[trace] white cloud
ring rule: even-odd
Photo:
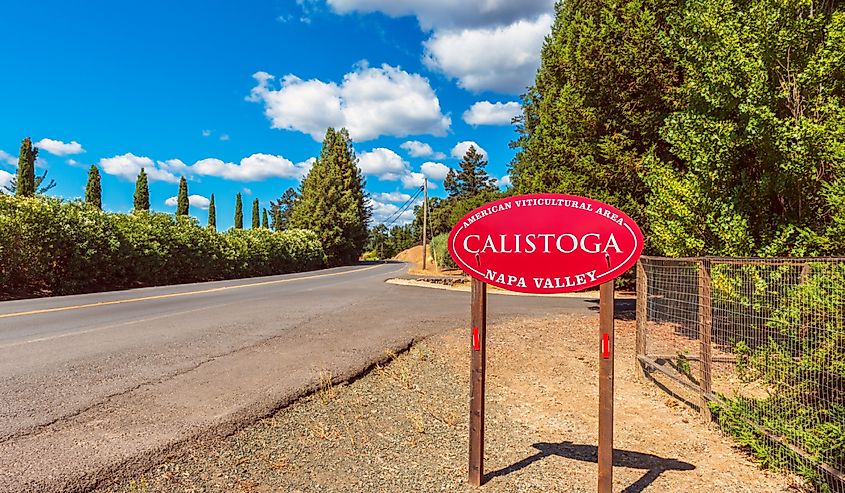
[[[485,151],[480,145],[473,141],[462,141],[457,144],[452,148],[451,152],[451,156],[457,159],[463,159],[470,146],[474,146],[477,152],[478,152],[482,155],[485,160],[488,156],[486,149]]]
[[[258,153],[242,159],[238,164],[227,162],[214,158],[208,158],[197,161],[192,165],[188,165],[177,159],[165,161],[157,163],[162,169],[186,175],[215,176],[229,180],[246,182],[251,181],[259,181],[271,178],[292,178],[297,179],[303,177],[311,167],[314,159],[295,164],[282,156]]]
[[[169,171],[159,168],[149,157],[137,156],[131,153],[126,154],[109,158],[104,158],[99,161],[100,166],[106,174],[117,176],[128,181],[134,181],[137,177],[143,167],[150,181],[161,181],[173,183],[177,183],[180,179]]]
[[[492,103],[488,101],[480,101],[473,104],[467,111],[463,113],[463,120],[470,125],[507,125],[511,124],[513,118],[521,114],[521,107],[519,103],[515,102],[499,103],[501,102]]]
[[[422,202],[418,199],[414,204],[397,216],[397,212],[400,210],[400,206],[392,203],[387,203],[372,199],[368,199],[373,215],[373,221],[378,224],[389,220],[391,225],[404,225],[413,220],[415,216],[414,213],[414,206]]]
[[[18,158],[0,149],[0,162],[2,162],[9,165],[16,166],[18,162]]]
[[[432,180],[442,181],[446,176],[450,168],[445,165],[441,163],[435,162],[426,162],[421,165],[421,172],[427,177]]]
[[[409,173],[401,177],[401,182],[405,188],[415,188],[422,187],[424,183],[425,177],[424,173],[413,172],[409,172]],[[437,189],[436,184],[429,182],[428,187],[430,189]]]
[[[179,182],[179,176],[214,176],[229,180],[242,182],[259,181],[271,178],[283,178],[298,179],[304,176],[313,164],[314,158],[298,163],[294,163],[284,157],[270,154],[257,153],[241,159],[239,163],[226,162],[215,158],[206,158],[189,165],[178,159],[154,162],[151,158],[128,154],[100,160],[100,165],[107,174],[118,176],[128,180],[135,180],[141,168],[144,168],[150,180],[174,183]]]
[[[246,187],[245,186],[242,190],[244,194],[248,195],[252,195],[252,191],[250,188]]]
[[[411,195],[402,192],[398,192],[375,193],[373,196],[374,200],[382,202],[399,202],[403,203],[411,199]]]
[[[202,136],[205,137],[209,137],[212,133],[212,131],[208,129],[204,129],[203,131],[202,129]]]
[[[358,166],[361,170],[363,174],[377,176],[380,180],[391,181],[396,181],[402,176],[409,172],[409,163],[403,160],[400,156],[390,149],[384,148],[376,148],[371,151],[359,154]]]
[[[401,144],[400,147],[408,152],[411,157],[432,157],[435,159],[442,159],[446,157],[442,152],[435,152],[429,144],[414,140],[412,141],[407,141]]]
[[[219,138],[220,141],[228,141],[230,140],[230,136],[227,134],[221,134]]]
[[[204,196],[198,195],[191,195],[188,197],[190,206],[205,210],[209,208],[210,200]],[[165,205],[172,207],[176,206],[178,202],[178,196],[174,196],[169,198],[165,201]]]
[[[510,175],[504,175],[499,181],[498,179],[498,184],[501,186],[505,186],[505,187],[513,185],[512,184],[512,183]]]
[[[38,148],[43,149],[52,154],[59,156],[63,156],[76,154],[80,154],[85,152],[81,144],[75,141],[68,143],[62,141],[44,138],[34,144]]]
[[[413,140],[415,141],[407,141],[401,144],[399,147],[407,151],[410,156],[415,157],[423,157],[430,156],[434,152],[432,148],[429,144]]]
[[[252,90],[247,100],[262,103],[273,128],[293,130],[309,134],[317,141],[321,141],[328,127],[347,128],[353,141],[364,141],[387,135],[400,137],[417,134],[445,135],[451,124],[450,117],[441,113],[439,100],[427,79],[417,74],[412,74],[387,64],[373,68],[362,61],[352,73],[347,73],[340,84],[313,79],[307,81],[291,74],[284,76],[278,89],[271,86],[274,76],[264,72],[257,72],[253,76],[258,83]]]
[[[0,190],[3,190],[5,193],[5,187],[9,185],[11,181],[15,176],[14,174],[1,170],[0,171]]]
[[[451,0],[327,0],[327,4],[337,13],[362,12],[380,12],[395,17],[414,15],[423,29],[465,27],[476,27],[509,24],[524,18],[533,18],[540,14],[553,11],[554,0],[463,0],[459,1]]]
[[[439,71],[450,77],[458,79],[458,85],[465,89],[477,92],[488,90],[511,94],[520,94],[532,83],[540,62],[540,54],[543,43],[551,28],[553,17],[549,14],[543,14],[533,20],[520,20],[505,26],[437,31],[424,43],[424,63],[431,69]]]

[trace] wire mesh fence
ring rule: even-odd
[[[698,409],[706,420],[713,419],[766,466],[799,474],[817,491],[845,493],[845,259],[810,258],[806,259],[669,258],[643,257],[637,267],[637,356],[646,375],[660,387]]]

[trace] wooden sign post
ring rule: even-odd
[[[486,362],[486,308],[487,296],[485,283],[473,277],[471,288],[471,323],[472,327],[471,338],[472,343],[471,354],[470,395],[470,411],[469,468],[469,483],[474,486],[480,486],[483,482],[484,436],[485,384]]]
[[[600,290],[599,329],[600,350],[599,359],[599,423],[598,446],[598,493],[608,493],[612,492],[613,418],[614,404],[613,400],[614,388],[614,285],[612,280],[601,285]]]
[[[599,334],[599,406],[598,493],[610,493],[612,485],[613,416],[614,302],[613,280],[635,265],[643,247],[643,239],[639,228],[627,215],[611,206],[588,198],[559,194],[537,194],[509,197],[483,205],[464,216],[451,231],[448,242],[449,253],[460,268],[472,277],[469,471],[469,484],[480,487],[484,482],[484,399],[486,368],[486,325],[487,283],[506,290],[539,294],[574,292],[600,285]]]

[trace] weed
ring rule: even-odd
[[[335,396],[333,381],[331,371],[325,370],[320,373],[320,378],[318,395],[323,405],[327,405]]]

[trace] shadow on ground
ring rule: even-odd
[[[694,470],[695,466],[689,463],[674,459],[663,458],[655,455],[631,451],[615,449],[613,453],[613,466],[637,469],[645,469],[646,473],[635,482],[624,489],[622,493],[639,493],[654,482],[663,472],[672,470],[679,471],[687,471]],[[516,463],[501,469],[485,474],[485,481],[489,481],[497,477],[504,476],[524,468],[535,462],[550,456],[557,456],[570,459],[597,463],[597,447],[593,445],[575,444],[571,442],[553,443],[540,442],[532,445],[538,452]]]

